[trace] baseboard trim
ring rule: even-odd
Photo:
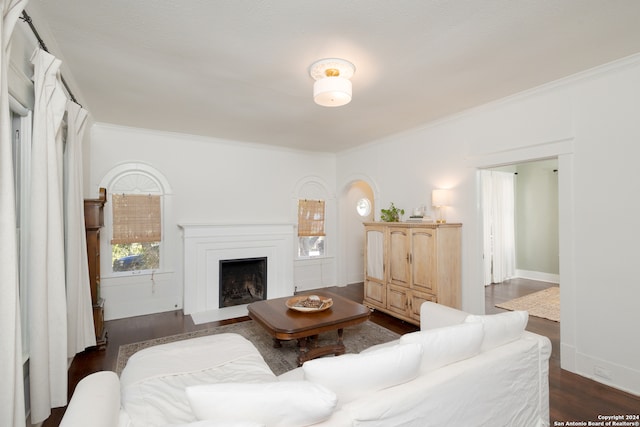
[[[521,278],[540,281],[559,284],[560,280],[560,275],[556,274],[541,272],[532,271],[516,269],[515,273],[516,277]]]
[[[640,397],[640,372],[630,368],[592,357],[588,355],[576,352],[576,373],[592,380]]]

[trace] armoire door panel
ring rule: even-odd
[[[389,279],[391,283],[401,286],[409,287],[410,283],[410,274],[409,251],[410,240],[408,239],[408,229],[389,229]]]
[[[435,270],[436,265],[435,252],[435,234],[433,230],[414,229],[411,233],[412,265],[411,263],[412,273],[412,288],[425,292],[436,293]]]

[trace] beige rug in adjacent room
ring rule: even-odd
[[[547,289],[501,303],[495,305],[496,307],[509,310],[524,310],[528,311],[530,316],[540,317],[558,322],[560,321],[560,294],[559,287],[554,286]]]

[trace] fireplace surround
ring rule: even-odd
[[[294,224],[180,224],[183,234],[184,276],[184,313],[192,315],[206,312],[213,315],[211,319],[216,320],[247,315],[246,303],[222,308],[220,302],[220,261],[233,260],[266,258],[266,280],[267,286],[266,299],[277,298],[293,294]]]

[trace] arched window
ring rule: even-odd
[[[359,216],[364,218],[368,217],[371,213],[372,205],[371,207],[371,202],[369,198],[363,197],[356,202],[356,210]]]
[[[325,220],[325,200],[316,200],[300,199],[298,202],[298,258],[308,258],[321,256],[325,256],[325,228],[324,224]]]
[[[329,256],[327,237],[332,235],[334,229],[333,220],[333,214],[335,207],[335,197],[331,195],[326,184],[319,177],[308,176],[298,182],[294,191],[295,204],[297,211],[297,230],[298,238],[296,259],[303,259],[319,258]]]
[[[108,197],[107,205],[105,209],[105,223],[106,239],[111,251],[104,251],[111,254],[106,271],[116,275],[151,273],[164,269],[164,229],[166,206],[166,195],[170,192],[168,184],[160,172],[147,165],[135,163],[122,165],[115,168],[103,179]]]

